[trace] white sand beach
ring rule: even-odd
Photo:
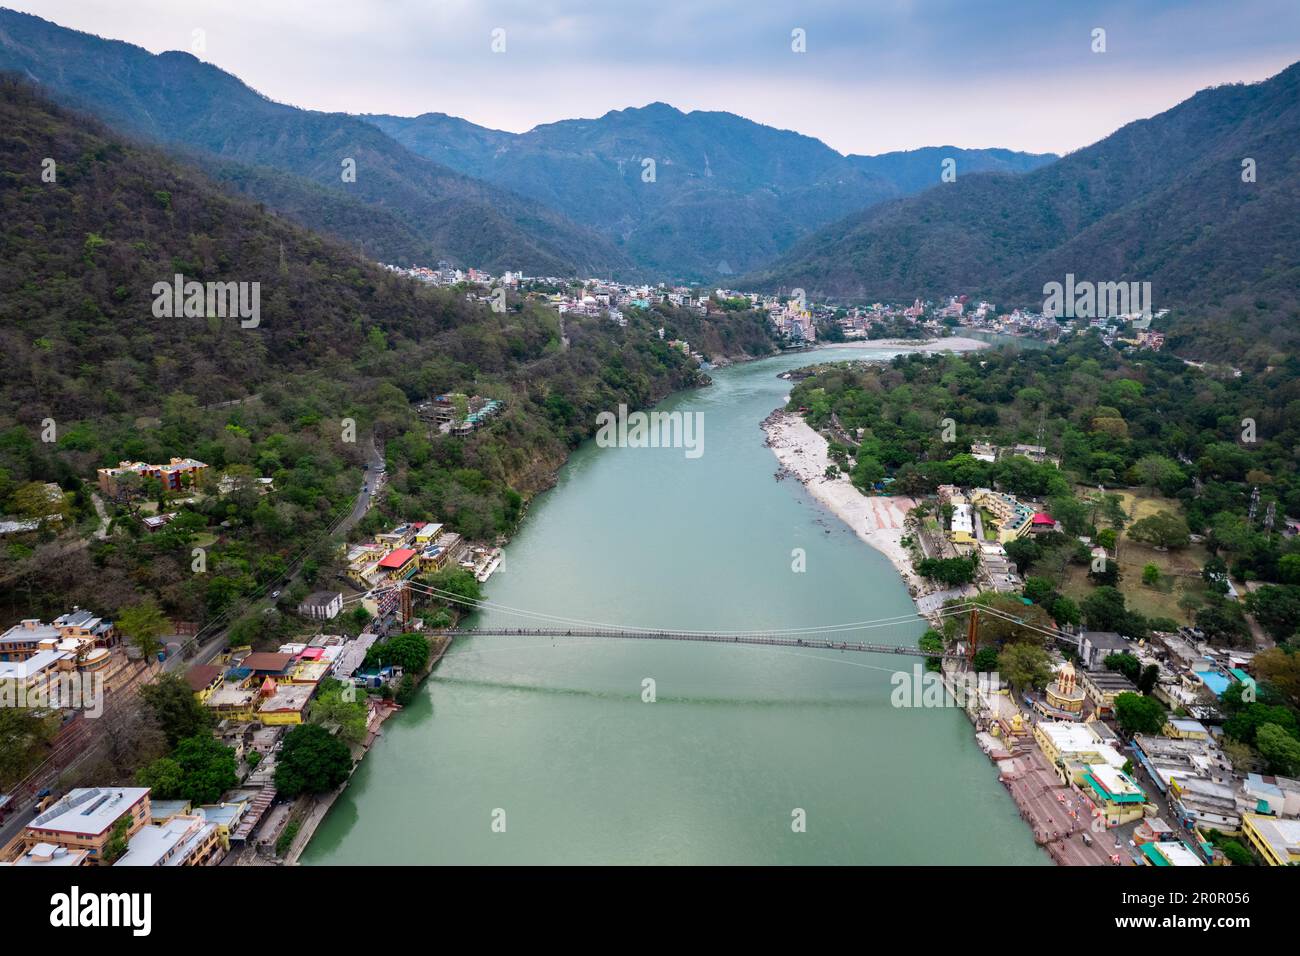
[[[785,471],[802,483],[815,498],[835,514],[865,542],[885,554],[903,577],[914,595],[928,591],[927,585],[912,571],[910,554],[901,542],[906,514],[916,503],[909,497],[869,497],[860,493],[845,476],[830,480],[824,475],[830,463],[827,441],[798,415],[777,411],[763,425],[767,441]]]

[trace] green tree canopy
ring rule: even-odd
[[[328,792],[337,788],[347,779],[352,767],[351,753],[347,745],[317,724],[303,724],[294,728],[285,735],[275,772],[275,781],[278,791],[290,798],[305,793],[315,794]]]
[[[1117,722],[1124,733],[1130,736],[1137,733],[1150,734],[1159,734],[1163,727],[1166,719],[1166,709],[1157,699],[1130,692],[1122,692],[1115,697],[1115,714]]]
[[[169,746],[176,747],[180,741],[209,731],[213,724],[212,713],[199,702],[184,679],[176,674],[164,673],[154,682],[143,687],[140,693],[145,705],[157,721],[167,739]]]

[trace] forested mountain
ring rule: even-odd
[[[1204,318],[1246,322],[1263,338],[1295,319],[1300,290],[1300,67],[1299,63],[1263,83],[1208,88],[1159,116],[1131,123],[1097,143],[1049,165],[1017,177],[986,174],[963,176],[913,197],[881,205],[826,227],[754,278],[765,287],[796,286],[844,298],[906,299],[963,292],[988,296],[999,302],[1042,303],[1042,286],[1071,272],[1084,281],[1152,281],[1154,307],[1177,307],[1205,332]],[[1254,159],[1256,181],[1243,181],[1243,160]]]
[[[968,150],[940,147],[874,156],[843,156],[815,138],[759,124],[730,113],[698,111],[684,113],[662,102],[611,112],[596,119],[575,119],[542,125],[519,135],[490,129],[438,112],[410,118],[382,115],[364,117],[415,152],[457,170],[536,199],[614,238],[636,263],[664,277],[703,281],[722,280],[763,264],[821,225],[884,200],[910,194],[939,181],[942,158],[953,157],[962,171],[994,170],[1012,172],[1035,168],[1056,157],[999,150]],[[653,181],[646,181],[647,160],[654,160]]]
[[[181,51],[154,55],[139,47],[70,30],[33,16],[0,9],[0,71],[13,71],[41,84],[59,101],[96,115],[119,129],[174,147],[218,157],[223,163],[217,175],[248,195],[279,208],[303,224],[360,245],[371,257],[390,256],[407,264],[444,259],[489,270],[522,269],[538,274],[630,272],[631,263],[609,240],[537,202],[474,179],[412,153],[371,124],[347,115],[302,110],[269,100],[230,75]],[[343,162],[355,161],[355,182],[343,181]]]
[[[77,533],[59,536],[48,530],[0,549],[0,611],[10,616],[48,614],[69,603],[116,609],[148,595],[176,619],[201,621],[228,608],[279,572],[292,555],[312,543],[357,490],[370,432],[377,434],[391,478],[373,522],[435,518],[477,540],[512,531],[529,496],[547,486],[573,445],[594,432],[596,413],[625,403],[638,408],[699,381],[695,364],[657,335],[660,326],[711,354],[764,354],[773,348],[765,316],[757,312],[730,314],[724,323],[666,310],[645,315],[629,309],[626,329],[601,318],[566,318],[562,340],[555,310],[513,298],[501,314],[453,289],[433,289],[383,270],[338,241],[317,236],[242,198],[233,197],[170,154],[120,138],[92,119],[53,105],[28,84],[0,80],[0,356],[0,514],[17,513],[21,490],[33,482],[58,482],[70,496]],[[164,461],[193,455],[220,472],[273,479],[276,495],[261,499],[249,488],[210,496],[165,531],[143,536],[141,526],[85,548],[97,520],[89,499],[96,467],[132,460]],[[246,329],[237,318],[156,315],[154,286],[178,274],[200,282],[259,283],[260,323]],[[413,410],[414,403],[453,389],[501,399],[503,412],[467,439],[432,435]],[[208,526],[220,540],[209,551],[209,574],[189,573],[190,543]],[[337,556],[325,546],[316,562],[323,569]],[[347,419],[355,421],[355,441],[344,436]]]

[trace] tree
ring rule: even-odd
[[[1050,609],[1050,613],[1055,621],[1060,625],[1064,626],[1068,625],[1073,626],[1078,625],[1081,621],[1081,612],[1078,604],[1072,599],[1066,596],[1059,596],[1053,603]]]
[[[322,682],[312,706],[311,721],[327,726],[334,725],[338,727],[340,737],[350,743],[358,743],[366,737],[368,710],[364,697],[358,699],[354,688],[333,679],[327,679]]]
[[[1023,592],[1024,596],[1035,604],[1050,607],[1058,595],[1051,581],[1040,577],[1026,577]]]
[[[935,580],[949,587],[969,583],[974,579],[978,558],[973,557],[933,558],[924,558],[916,562],[914,567],[918,574],[931,580]]]
[[[213,723],[212,713],[199,702],[183,678],[175,674],[164,673],[154,682],[143,687],[140,692],[141,699],[157,721],[167,739],[169,746],[176,747],[180,741],[209,731]]]
[[[1140,692],[1146,695],[1150,695],[1155,688],[1158,680],[1159,672],[1159,667],[1155,664],[1150,664],[1142,670],[1140,675],[1136,683]]]
[[[1128,621],[1128,613],[1123,594],[1112,586],[1100,586],[1085,598],[1080,605],[1080,610],[1089,628],[1093,630],[1122,632]]]
[[[1300,773],[1300,742],[1279,725],[1267,722],[1259,727],[1256,736],[1256,747],[1269,765],[1269,769],[1274,773],[1292,777]]]
[[[1008,542],[1004,547],[1009,559],[1014,563],[1019,571],[1024,575],[1042,556],[1042,549],[1037,542],[1028,537],[1023,537]]]
[[[1260,728],[1266,724],[1275,725],[1293,737],[1300,736],[1300,732],[1295,715],[1285,707],[1257,702],[1246,704],[1224,722],[1224,733],[1229,737],[1254,746],[1257,742],[1257,735]]]
[[[0,790],[4,790],[24,777],[39,763],[47,744],[58,730],[59,720],[55,714],[40,710],[18,707],[3,701],[3,697],[15,690],[13,681],[7,681],[0,690],[0,738]]]
[[[1053,626],[1050,618],[1044,609],[1035,605],[1026,605],[1018,595],[1010,593],[981,592],[970,602],[989,611],[978,613],[978,645],[992,644],[1000,646],[1009,643],[1023,642],[1042,644],[1048,639]],[[969,619],[967,612],[945,619],[944,628],[950,639],[967,634]],[[952,606],[963,602],[951,599],[945,606]]]
[[[938,670],[942,661],[938,655],[942,655],[945,645],[942,633],[931,628],[926,630],[918,640],[918,648],[932,653],[937,656],[927,657],[927,670]]]
[[[155,656],[162,647],[158,638],[169,630],[169,622],[151,598],[143,602],[119,610],[115,626],[142,654],[147,659]]]
[[[1157,734],[1162,730],[1166,719],[1166,709],[1156,698],[1130,692],[1122,692],[1115,697],[1115,714],[1117,722],[1126,735],[1131,736],[1136,733]]]
[[[235,752],[206,732],[180,741],[170,757],[161,758],[143,768],[136,777],[140,785],[150,787],[156,796],[165,799],[185,799],[196,805],[216,802],[222,794],[238,783]]]
[[[1145,585],[1150,586],[1154,586],[1159,582],[1161,575],[1159,567],[1153,563],[1146,563],[1142,570],[1142,580]]]
[[[1282,648],[1270,648],[1255,655],[1251,663],[1254,672],[1260,681],[1266,682],[1287,700],[1293,708],[1300,709],[1300,653],[1290,652]]]
[[[1216,555],[1210,558],[1202,568],[1202,577],[1212,590],[1220,594],[1226,594],[1228,590],[1228,583],[1227,579],[1228,569],[1224,560]]]
[[[1022,689],[1032,688],[1040,690],[1045,687],[1051,677],[1050,660],[1046,651],[1037,645],[1025,643],[1007,645],[998,656],[998,671],[1000,676],[1014,687]]]
[[[1140,675],[1141,667],[1140,663],[1136,656],[1128,652],[1118,652],[1109,654],[1104,658],[1103,662],[1107,669],[1119,672],[1136,684]]]
[[[861,491],[865,493],[873,490],[875,484],[885,478],[885,470],[878,460],[867,455],[859,455],[855,464],[850,473],[851,482]]]
[[[974,656],[973,668],[976,673],[987,673],[997,671],[999,662],[999,653],[998,648],[992,645],[988,645],[979,649]]]
[[[1227,839],[1218,844],[1218,847],[1232,865],[1243,866],[1254,865],[1254,859],[1248,850],[1237,840]]]
[[[317,794],[334,790],[346,780],[352,768],[351,752],[344,743],[317,724],[302,724],[292,729],[285,737],[275,771],[275,785],[284,796],[294,797],[304,793]]]
[[[458,607],[472,609],[481,599],[481,587],[474,574],[462,568],[448,565],[432,577],[432,586],[440,592],[439,598]]]
[[[1186,481],[1186,477],[1176,462],[1160,454],[1148,454],[1139,459],[1132,467],[1131,471],[1136,483],[1146,487],[1152,492],[1159,490],[1166,494],[1175,494]]]
[[[1235,602],[1230,601],[1220,595],[1212,594],[1207,604],[1196,613],[1195,619],[1197,627],[1204,631],[1207,639],[1213,642],[1235,646],[1247,643],[1250,637],[1249,629],[1240,606]]]
[[[131,820],[130,816],[124,815],[115,822],[110,830],[110,834],[104,846],[101,859],[103,865],[110,865],[124,855],[129,845],[129,829]]]
[[[10,499],[9,506],[19,517],[41,521],[52,517],[67,518],[70,512],[65,496],[57,487],[53,491],[43,482],[34,481],[19,486],[13,493]]]
[[[1049,499],[1049,512],[1061,525],[1067,534],[1075,536],[1088,534],[1091,529],[1089,509],[1085,504],[1070,496],[1060,496]]]
[[[372,646],[365,658],[365,666],[369,667],[395,665],[407,672],[419,672],[427,665],[430,651],[428,641],[423,635],[416,633],[405,633],[391,638],[384,642]]]
[[[1300,585],[1263,585],[1246,595],[1244,601],[1245,607],[1274,638],[1280,641],[1286,640],[1300,629]]]
[[[1163,510],[1135,522],[1127,532],[1130,538],[1159,547],[1177,549],[1186,547],[1190,542],[1190,533],[1186,520]]]

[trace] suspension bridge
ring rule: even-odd
[[[646,627],[579,620],[527,609],[510,607],[485,600],[476,601],[423,582],[406,580],[378,590],[398,590],[404,605],[402,620],[411,620],[410,600],[413,593],[460,605],[468,611],[492,611],[493,617],[518,620],[517,627],[503,624],[435,629],[430,633],[451,638],[463,637],[544,638],[558,642],[600,639],[746,645],[813,649],[952,660],[972,660],[978,646],[980,616],[1017,624],[1051,639],[1077,646],[1077,636],[1053,627],[1044,627],[1019,615],[969,600],[957,602],[925,616],[919,612],[841,624],[767,630],[756,629],[729,631]],[[962,641],[952,643],[943,650],[923,649],[911,643],[882,643],[855,639],[863,632],[881,628],[904,628],[910,632],[919,623],[937,626],[946,618],[965,616],[966,632]]]
[[[586,639],[597,638],[730,644],[807,648],[925,657],[961,659],[966,656],[960,649],[936,653],[909,646],[822,639],[813,637],[775,636],[767,632],[647,631],[602,628],[524,628],[490,627],[441,629],[430,632],[436,635],[451,637],[535,637],[559,639]]]

